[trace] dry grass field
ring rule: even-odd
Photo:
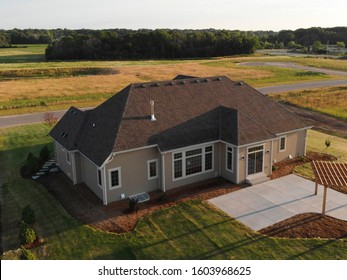
[[[236,65],[240,62],[249,61],[274,61],[295,62],[306,65],[343,70],[347,69],[346,61],[334,59],[304,58],[274,57],[257,55],[242,57],[218,58],[199,60],[161,60],[139,61],[93,61],[47,62],[43,60],[37,62],[36,56],[44,53],[44,46],[29,46],[23,49],[19,48],[0,51],[0,116],[8,115],[64,109],[72,105],[83,107],[96,106],[126,86],[131,83],[171,79],[177,75],[182,74],[201,77],[205,76],[224,75],[233,80],[242,80],[253,86],[258,87],[279,84],[339,78],[322,74],[314,75],[305,71],[272,67],[248,67]]]
[[[282,93],[274,94],[270,95],[275,99],[279,101],[289,103],[301,107],[316,111],[330,115],[334,116],[343,120],[347,120],[347,87],[328,87],[322,88],[309,90],[297,91]]]

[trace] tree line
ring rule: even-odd
[[[83,29],[79,30],[59,29],[48,30],[44,29],[26,29],[0,30],[0,47],[10,47],[16,44],[48,44],[46,51],[47,60],[107,59],[149,59],[164,58],[168,59],[222,56],[241,54],[252,54],[256,49],[273,48],[288,48],[298,50],[302,52],[319,52],[327,42],[343,47],[347,44],[347,27],[322,28],[318,27],[293,30],[282,30],[278,32],[268,31],[238,31],[209,29],[205,30],[178,30],[162,29],[150,30],[142,29],[138,30],[116,29],[95,30]]]

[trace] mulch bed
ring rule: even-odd
[[[316,213],[306,213],[304,214],[300,214],[293,217],[280,222],[276,224],[261,230],[260,231],[262,234],[275,237],[296,238],[347,238],[347,221],[344,221],[320,214]]]
[[[333,156],[329,154],[320,153],[312,152],[308,152],[306,156],[304,157],[300,157],[289,160],[279,162],[274,164],[276,170],[273,171],[271,176],[270,177],[271,179],[275,179],[287,175],[291,174],[296,166],[302,165],[308,162],[310,162],[314,160],[329,161],[338,160]]]

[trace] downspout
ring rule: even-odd
[[[102,169],[103,173],[103,183],[104,181],[103,188],[103,204],[106,205],[108,204],[107,195],[107,185],[106,181],[107,183],[106,178],[106,167],[105,165]]]
[[[240,162],[239,155],[239,147],[237,147],[236,150],[236,158],[235,162],[236,162],[235,166],[236,178],[236,183],[239,184],[239,166]]]
[[[270,149],[270,175],[272,174],[272,170],[273,156],[273,139],[271,140]]]
[[[165,181],[165,154],[162,154],[162,191],[165,192],[166,192]]]

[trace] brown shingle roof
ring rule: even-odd
[[[101,165],[112,151],[120,151],[150,145],[158,145],[161,151],[217,140],[222,140],[237,145],[242,145],[273,138],[276,134],[306,127],[305,123],[297,117],[253,88],[244,83],[239,83],[231,80],[226,77],[188,78],[183,77],[175,80],[136,84],[132,84],[96,108],[82,115],[79,127],[77,119],[73,121],[74,127],[78,130],[76,148],[98,165]],[[51,136],[59,142],[56,138],[65,129],[70,126],[71,116],[67,113],[52,131]],[[155,100],[155,113],[156,121],[150,121],[150,100]],[[68,145],[67,149],[72,146]]]

